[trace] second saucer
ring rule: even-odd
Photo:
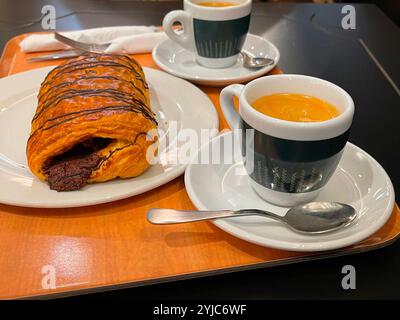
[[[157,45],[152,52],[153,59],[160,68],[169,73],[201,85],[218,86],[223,86],[233,83],[241,83],[249,81],[267,73],[273,69],[278,63],[280,56],[279,51],[276,46],[264,38],[249,33],[243,46],[243,50],[254,56],[261,57],[267,57],[274,60],[274,64],[258,69],[252,69],[244,67],[242,58],[239,58],[236,64],[228,68],[214,69],[204,67],[198,64],[195,60],[195,54],[185,49],[176,43],[168,39]]]

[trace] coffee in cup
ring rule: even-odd
[[[282,120],[298,122],[316,122],[329,120],[339,115],[339,111],[331,104],[323,100],[316,97],[301,94],[285,93],[279,93],[275,94],[260,97],[250,105],[259,112],[271,117],[277,118]]]
[[[237,4],[233,2],[217,1],[205,1],[203,2],[198,2],[198,5],[202,6],[211,7],[226,7],[233,6],[237,5]]]

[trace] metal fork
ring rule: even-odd
[[[111,43],[98,44],[90,43],[86,43],[74,40],[64,36],[56,32],[54,32],[55,39],[73,48],[88,52],[95,53],[103,53],[108,47]]]

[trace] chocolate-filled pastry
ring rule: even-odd
[[[96,54],[87,54],[67,62],[53,69],[47,76],[41,86],[38,97],[38,107],[32,121],[31,132],[27,145],[27,158],[30,169],[38,178],[49,183],[51,189],[62,191],[78,190],[88,183],[103,182],[119,177],[126,178],[138,176],[150,166],[147,156],[155,153],[155,146],[147,152],[149,147],[156,142],[157,137],[154,133],[157,126],[154,113],[150,109],[149,91],[142,68],[134,59],[124,55]]]

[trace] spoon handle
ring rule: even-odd
[[[147,214],[147,218],[151,223],[156,224],[172,224],[190,222],[205,220],[230,217],[235,215],[234,211],[229,210],[213,211],[190,211],[167,209],[151,209]]]
[[[274,214],[260,210],[252,209],[247,209],[235,211],[230,210],[210,211],[188,211],[169,209],[151,209],[147,214],[147,220],[153,224],[173,224],[206,220],[221,218],[244,216],[254,215],[258,215],[267,216],[272,218],[281,220],[280,217]]]

